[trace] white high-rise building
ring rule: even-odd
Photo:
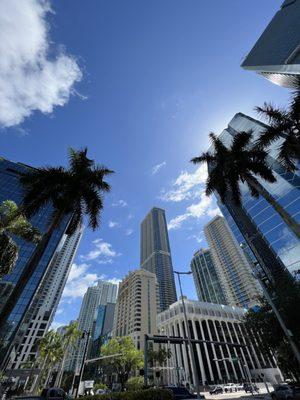
[[[144,349],[144,334],[152,335],[156,333],[156,318],[159,307],[159,288],[156,275],[143,269],[139,269],[128,274],[119,285],[119,292],[115,311],[114,330],[113,329],[114,336],[131,336],[135,344],[137,349]]]
[[[259,303],[257,299],[261,294],[261,289],[258,283],[252,276],[252,270],[250,265],[238,243],[231,231],[226,220],[222,216],[217,216],[207,224],[204,229],[205,235],[210,248],[211,252],[228,304],[234,306],[240,306],[249,308]]]
[[[51,324],[56,311],[64,288],[77,250],[82,236],[82,228],[80,225],[73,235],[64,235],[58,248],[54,255],[41,284],[34,298],[33,302],[25,316],[24,321],[18,334],[18,339],[20,343],[17,349],[16,355],[10,364],[11,368],[16,369],[20,368],[21,364],[35,359],[37,350],[36,345],[38,340],[43,337],[48,330]]]
[[[81,331],[85,331],[90,333],[90,337],[91,339],[97,317],[99,305],[105,306],[109,303],[115,303],[117,297],[118,285],[107,281],[99,280],[96,286],[89,287],[84,295],[78,319],[78,329]],[[78,372],[82,362],[85,345],[85,339],[80,338],[78,341],[78,345],[71,349],[65,364],[66,366],[66,370],[70,370]]]

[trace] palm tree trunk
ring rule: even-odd
[[[55,214],[51,224],[47,232],[44,234],[42,239],[37,246],[33,254],[28,262],[24,268],[19,279],[10,295],[8,299],[1,310],[0,315],[0,328],[1,336],[5,337],[6,326],[8,319],[10,315],[20,298],[26,286],[30,280],[38,265],[49,243],[51,238],[54,231],[59,225],[61,221],[64,214],[63,211],[60,211]],[[11,343],[14,336],[19,326],[20,322],[14,327],[14,331],[9,338],[5,338]],[[2,356],[2,365],[5,365],[6,360],[9,349],[8,345],[5,352],[7,356]],[[28,301],[27,310],[29,306],[33,296],[32,294],[30,301]]]
[[[40,368],[40,372],[37,378],[33,384],[33,386],[32,386],[30,391],[34,393],[37,392],[42,376],[42,372],[44,369],[46,365],[46,363],[48,359],[48,355],[46,356],[41,369]]]
[[[70,338],[65,349],[64,355],[61,363],[60,368],[57,374],[55,382],[55,387],[60,387],[64,372],[64,366],[66,358],[68,351],[69,344]]]
[[[261,184],[249,178],[248,180],[251,186],[253,186],[259,193],[274,209],[281,217],[285,223],[295,235],[299,240],[300,238],[300,226],[294,218],[288,213],[285,210],[274,198]]]

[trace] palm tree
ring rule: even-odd
[[[292,96],[291,102],[289,108],[287,109],[276,107],[271,104],[266,103],[261,107],[256,107],[255,109],[258,113],[260,115],[268,120],[268,125],[262,133],[257,143],[265,148],[274,142],[282,138],[282,140],[279,146],[278,160],[290,171],[296,171],[296,163],[300,161],[300,90],[297,90]]]
[[[96,163],[87,157],[87,148],[79,151],[69,149],[69,168],[57,167],[48,167],[30,170],[19,179],[24,189],[24,195],[22,205],[26,216],[30,217],[37,213],[41,208],[47,204],[51,204],[53,208],[53,214],[47,231],[43,236],[31,258],[26,265],[9,298],[1,310],[0,317],[0,331],[5,329],[7,319],[17,303],[24,289],[38,266],[39,262],[47,247],[53,233],[60,225],[64,217],[68,216],[72,216],[71,220],[66,231],[67,234],[73,234],[83,217],[87,215],[88,225],[93,230],[99,227],[100,221],[100,215],[103,208],[103,192],[110,192],[110,185],[104,181],[105,176],[109,175],[114,172],[102,166],[94,164]],[[15,334],[18,326],[14,326],[14,332],[11,337]]]
[[[60,387],[61,383],[63,377],[66,358],[71,348],[75,346],[76,345],[78,340],[81,335],[81,333],[78,329],[78,324],[77,320],[66,327],[66,329],[62,337],[62,346],[64,354],[60,367],[60,369],[57,374],[55,382],[55,387]]]
[[[43,361],[38,378],[34,384],[33,391],[36,392],[40,385],[42,378],[45,378],[44,385],[46,387],[50,379],[53,368],[55,364],[62,360],[63,356],[62,337],[56,332],[52,330],[46,333],[44,337],[39,341],[38,348],[39,353],[41,362]],[[47,375],[45,376],[44,372],[47,372]]]
[[[0,279],[5,275],[11,272],[17,260],[19,250],[17,244],[13,241],[12,235],[17,236],[27,241],[30,241],[36,243],[40,240],[41,236],[39,231],[31,225],[24,215],[22,215],[20,210],[16,203],[10,200],[5,200],[0,206]]]
[[[300,226],[294,219],[273,197],[262,185],[257,178],[260,178],[269,183],[275,183],[276,179],[271,169],[267,163],[267,152],[261,148],[256,146],[251,146],[252,132],[239,132],[234,136],[233,141],[230,147],[226,147],[222,141],[212,133],[210,135],[214,148],[214,153],[207,152],[198,157],[193,158],[191,161],[195,164],[206,162],[208,164],[209,174],[206,184],[206,193],[209,197],[216,190],[224,204],[227,196],[230,196],[236,205],[240,207],[242,196],[239,183],[245,183],[248,187],[251,195],[257,198],[261,196],[268,202],[281,217],[296,236],[300,239]]]

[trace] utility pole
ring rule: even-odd
[[[197,391],[197,398],[200,399],[200,393],[199,382],[198,371],[196,368],[195,358],[194,351],[192,345],[190,333],[187,316],[185,304],[183,295],[181,282],[180,275],[188,275],[192,274],[192,271],[184,272],[173,271],[176,275],[177,274],[179,285],[182,303],[184,315],[185,324],[188,341],[190,352],[192,366],[193,372],[194,370],[196,393]]]
[[[90,331],[83,330],[83,332],[82,339],[86,337],[86,340],[84,350],[83,357],[80,370],[79,376],[79,380],[78,385],[76,389],[75,395],[75,399],[79,398],[78,397],[80,385],[82,379],[85,363],[86,356],[89,343],[90,333]]]

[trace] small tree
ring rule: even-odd
[[[125,385],[126,389],[129,391],[137,391],[142,390],[142,389],[144,385],[144,381],[143,377],[139,376],[137,376],[129,378]]]
[[[131,337],[117,337],[110,340],[107,344],[103,346],[101,350],[102,356],[110,356],[102,361],[104,365],[111,366],[113,371],[118,375],[118,378],[123,392],[125,384],[129,378],[130,374],[139,369],[143,367],[143,352],[136,349],[133,341]]]

